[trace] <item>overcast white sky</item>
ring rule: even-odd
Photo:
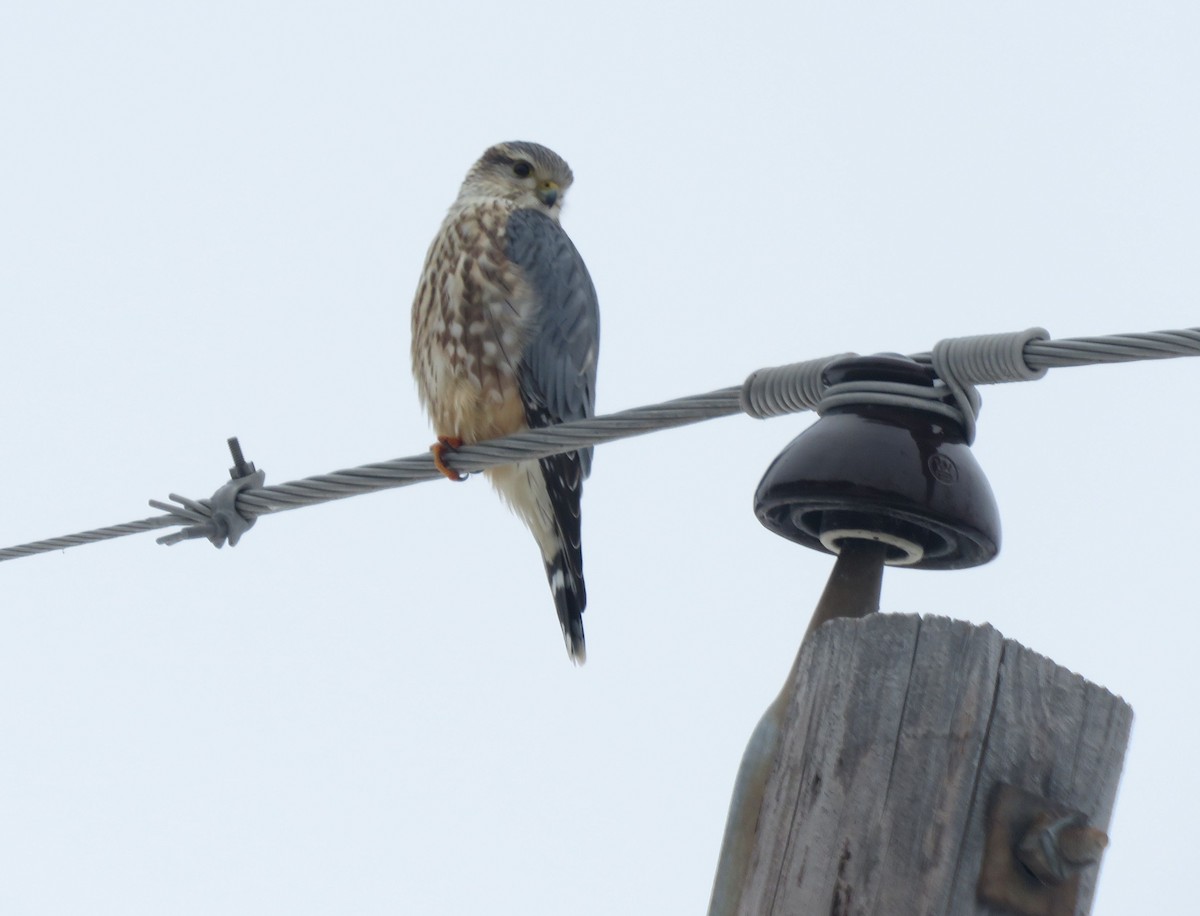
[[[1200,325],[1200,12],[1194,3],[616,3],[581,9],[554,3],[21,3],[0,12],[0,373],[4,394],[0,547],[146,516],[148,498],[209,495],[225,479],[231,434],[274,482],[423,451],[431,440],[407,366],[409,305],[426,248],[470,163],[496,140],[533,139],[560,151],[577,173],[563,220],[592,270],[604,314],[598,407],[605,412],[738,383],[754,368],[839,352],[925,351],[940,337],[1043,326],[1059,337]],[[766,533],[750,512],[754,487],[772,459],[810,420],[734,418],[600,448],[584,503],[589,665],[568,664],[533,541],[482,482],[425,485],[266,518],[232,551],[194,542],[167,549],[146,535],[0,565],[0,912],[18,914],[698,913],[706,906],[731,784],[746,738],[785,675],[832,561]],[[984,622],[1129,699],[1137,715],[1095,913],[1178,912],[1195,865],[1197,722],[1197,360],[1056,371],[1038,383],[987,389],[975,451],[998,496],[1006,535],[999,559],[956,574],[893,570],[884,578],[884,607]]]

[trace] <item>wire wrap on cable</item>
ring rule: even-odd
[[[1031,342],[1049,340],[1048,331],[1035,327],[1024,331],[947,339],[936,344],[929,358],[941,383],[932,388],[889,382],[845,382],[827,389],[823,377],[825,368],[836,360],[858,354],[848,353],[759,370],[749,375],[742,387],[740,402],[743,412],[755,418],[764,419],[808,409],[821,413],[834,407],[865,403],[919,409],[941,414],[961,426],[968,444],[973,441],[981,399],[974,385],[1038,379],[1047,369],[1033,367],[1025,360],[1025,349]]]
[[[823,371],[827,365],[837,359],[857,355],[852,353],[836,355],[782,366],[760,369],[750,374],[741,387],[740,402],[741,410],[748,415],[757,419],[766,419],[807,410],[815,410],[824,393]]]
[[[974,385],[1033,380],[1043,377],[1047,369],[1031,367],[1025,357],[1025,350],[1032,341],[1049,340],[1049,333],[1044,328],[1032,328],[1019,332],[943,339],[936,344],[932,353],[932,365],[937,375],[950,390],[963,417],[963,427],[967,445],[975,440],[976,420],[982,400]]]
[[[937,414],[966,429],[966,418],[955,402],[952,394],[945,385],[936,382],[933,386],[873,380],[843,382],[829,386],[816,408],[818,414],[823,415],[829,410],[840,407],[879,406],[920,411]]]
[[[242,536],[255,524],[256,515],[243,515],[237,508],[238,494],[249,490],[263,488],[266,473],[262,470],[253,470],[222,485],[209,500],[200,503],[172,493],[169,498],[180,505],[176,505],[150,500],[151,506],[180,517],[180,524],[187,525],[180,530],[156,539],[159,544],[170,546],[182,541],[204,537],[220,549],[223,545],[236,546]]]

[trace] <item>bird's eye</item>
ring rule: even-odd
[[[513,171],[516,176],[520,178],[526,178],[532,173],[532,167],[530,163],[525,161],[518,161],[513,166]]]

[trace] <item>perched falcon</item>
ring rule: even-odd
[[[566,162],[553,151],[532,142],[508,142],[489,148],[469,171],[427,255],[412,311],[412,361],[419,394],[439,439],[433,450],[439,469],[452,479],[461,479],[442,459],[449,448],[593,415],[600,321],[596,292],[582,258],[558,222],[564,197],[574,178]],[[586,605],[581,548],[580,501],[583,481],[591,469],[591,449],[493,468],[485,472],[501,495],[530,528],[539,546],[570,658],[579,665],[586,659],[582,614]]]

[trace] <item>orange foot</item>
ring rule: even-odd
[[[445,464],[444,459],[446,452],[455,450],[463,445],[463,441],[460,437],[439,436],[437,442],[430,448],[436,468],[451,481],[460,482],[465,479],[460,473]]]

